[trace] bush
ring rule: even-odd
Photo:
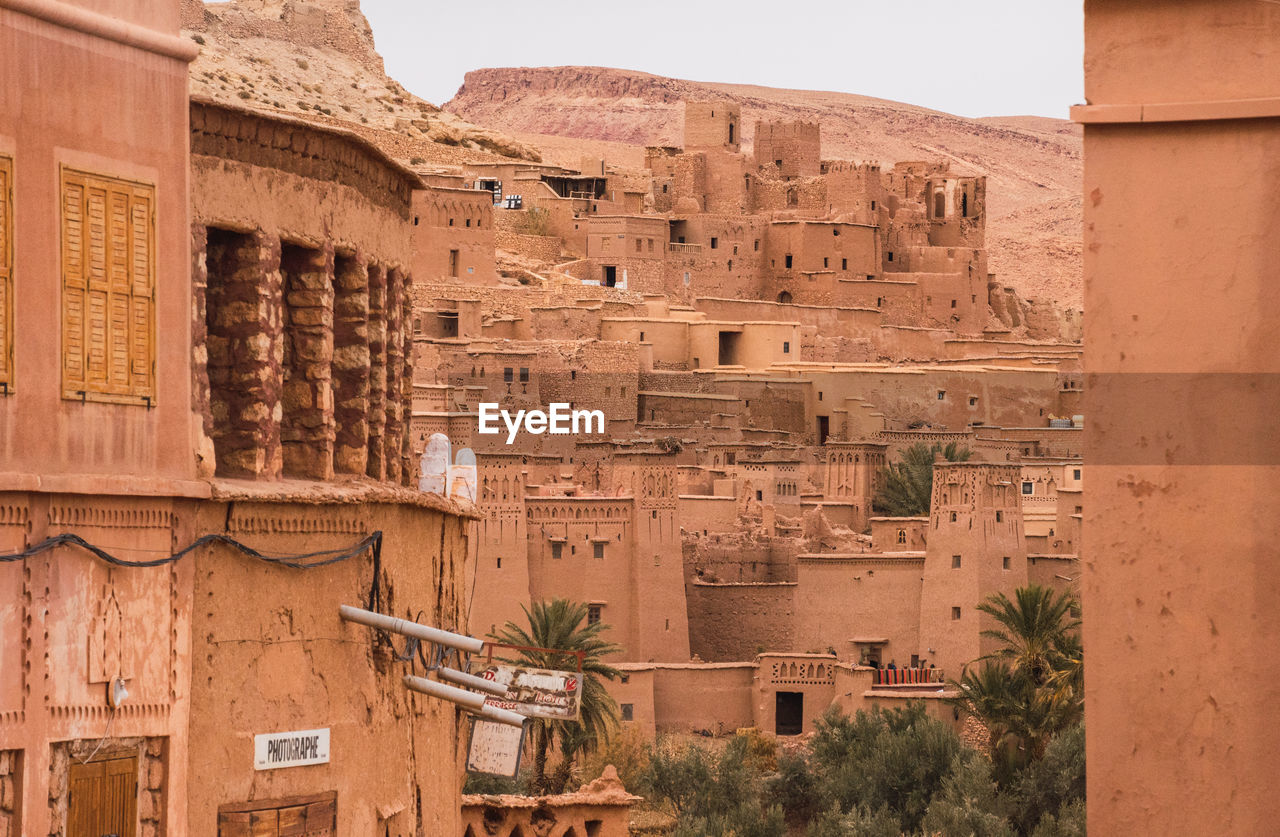
[[[625,788],[632,793],[648,795],[648,789],[645,785],[645,777],[648,772],[653,750],[638,727],[632,725],[623,727],[605,740],[600,747],[586,757],[583,763],[581,776],[584,783],[600,776],[608,765],[614,766]]]
[[[928,717],[922,704],[913,702],[907,708],[885,711],[859,712],[852,719],[833,708],[816,722],[811,765],[817,774],[820,798],[826,803],[835,803],[844,811],[851,811],[860,805],[873,812],[888,809],[908,832],[917,830],[931,800],[941,787],[962,747],[960,740],[950,728],[941,722]]]
[[[1006,803],[1001,797],[992,776],[991,763],[971,750],[956,759],[950,774],[944,782],[942,789],[932,800],[922,823],[924,833],[944,837],[969,837],[976,834],[985,837],[1014,837],[1005,813]]]
[[[297,65],[300,69],[306,70],[309,69],[309,64],[305,59],[299,58],[295,60]]]
[[[1013,800],[1013,821],[1023,833],[1029,833],[1047,816],[1051,818],[1076,803],[1084,803],[1086,788],[1085,747],[1084,724],[1080,723],[1054,738],[1047,747],[1043,758],[1027,766],[1015,779],[1010,794]]]

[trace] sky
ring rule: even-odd
[[[1069,105],[1082,102],[1083,0],[790,0],[786,2],[695,0],[514,0],[360,0],[389,74],[422,99],[441,105],[455,94],[468,70],[487,67],[606,66],[692,80],[846,92],[890,99],[969,117],[1027,115],[1067,118]]]

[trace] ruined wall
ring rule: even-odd
[[[750,659],[763,651],[783,651],[795,648],[794,608],[795,584],[791,582],[751,582],[714,584],[694,580],[688,587],[690,648],[692,653],[707,661],[738,661]]]
[[[783,178],[807,177],[819,174],[821,156],[820,127],[817,123],[795,122],[776,122],[756,121],[753,139],[753,157],[756,167],[767,169],[770,174]]]

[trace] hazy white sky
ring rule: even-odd
[[[439,105],[452,98],[468,70],[484,67],[587,65],[615,67],[686,79],[858,93],[915,104],[970,117],[1031,114],[1066,118],[1068,106],[1082,101],[1083,0],[784,0],[780,2],[697,0],[469,0],[361,0],[389,74],[419,96]]]

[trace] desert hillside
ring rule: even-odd
[[[190,71],[192,95],[336,125],[358,132],[405,162],[424,164],[453,164],[490,155],[538,159],[538,151],[497,131],[478,127],[411,94],[385,73],[382,58],[376,51],[372,31],[356,0],[239,0],[206,4],[196,0],[183,0],[182,19],[183,32],[202,48]]]
[[[487,69],[470,72],[455,97],[443,107],[472,123],[502,132],[541,149],[548,160],[575,164],[581,154],[599,155],[619,165],[637,166],[643,145],[678,144],[682,127],[680,103],[683,99],[724,98],[738,103],[743,113],[743,141],[749,147],[756,119],[807,120],[821,123],[824,158],[890,162],[928,158],[950,159],[954,168],[988,176],[988,242],[991,266],[999,281],[1040,306],[1078,310],[1081,306],[1081,137],[1078,127],[1064,120],[1021,116],[969,119],[911,105],[852,94],[687,81],[622,70],[587,67],[558,67],[534,69]]]

